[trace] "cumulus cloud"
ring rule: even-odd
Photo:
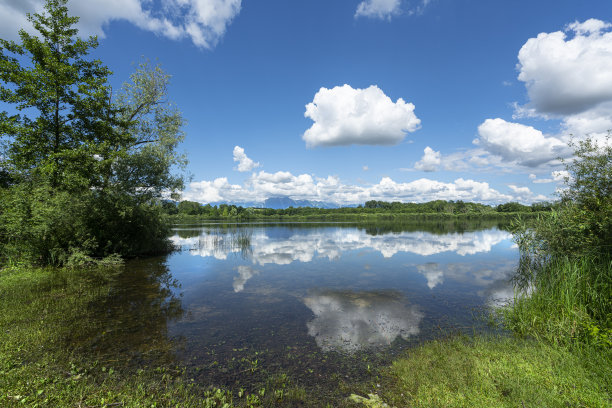
[[[391,19],[391,17],[401,13],[401,0],[365,0],[358,4],[355,14],[355,18],[362,17],[366,17],[382,19]]]
[[[324,178],[314,177],[308,174],[294,175],[289,172],[268,173],[263,171],[251,175],[243,185],[230,184],[227,178],[218,178],[212,181],[190,182],[189,189],[183,192],[183,198],[204,203],[229,202],[235,203],[262,202],[270,197],[285,196],[297,200],[323,201],[340,205],[361,204],[370,200],[413,202],[424,202],[434,200],[459,200],[492,203],[506,202],[512,200],[514,196],[498,192],[487,183],[460,178],[448,183],[425,178],[401,183],[384,176],[379,183],[367,186],[343,184],[335,175]]]
[[[401,97],[395,103],[380,89],[375,84],[365,89],[355,89],[347,84],[330,89],[322,88],[316,93],[312,102],[306,105],[305,117],[309,118],[315,122],[303,135],[303,139],[309,147],[323,146],[338,146],[355,144],[362,145],[394,145],[400,143],[405,137],[408,132],[413,132],[420,127],[420,121],[414,113],[415,104],[405,102]]]
[[[112,21],[126,21],[140,28],[174,40],[188,38],[197,46],[205,48],[213,48],[225,33],[228,26],[241,9],[241,0],[163,0],[160,7],[155,7],[150,0],[72,0],[68,3],[69,13],[81,17],[77,26],[82,35],[97,35],[104,38],[105,33],[104,29]],[[33,31],[26,19],[25,12],[41,12],[45,0],[11,0],[0,5],[0,37],[16,39],[19,28]]]
[[[590,19],[582,23],[576,22],[568,25],[566,32],[541,33],[535,38],[529,39],[522,47],[518,55],[519,80],[525,82],[530,100],[529,105],[539,113],[568,115],[583,112],[603,102],[612,100],[612,32],[607,31],[611,24],[595,19]]]
[[[565,181],[570,179],[571,176],[569,172],[565,170],[560,170],[558,171],[552,171],[551,175],[554,181],[559,182],[565,182]]]
[[[437,170],[441,162],[441,153],[435,151],[428,146],[424,150],[424,154],[420,161],[417,162],[414,167],[415,169],[427,172],[433,172]]]
[[[239,146],[235,146],[233,152],[233,158],[234,162],[238,162],[238,166],[235,168],[240,172],[246,172],[251,171],[256,168],[261,166],[259,162],[255,162],[246,155],[243,148]]]
[[[550,178],[546,178],[542,179],[533,179],[532,182],[536,184],[543,184],[552,183],[554,180]]]
[[[526,186],[518,186],[511,184],[507,186],[513,191],[514,195],[516,201],[524,202],[528,202],[543,201],[547,200],[547,197],[543,195],[535,194]]]
[[[480,146],[492,154],[501,157],[503,161],[515,162],[525,166],[534,167],[551,161],[561,156],[567,156],[568,152],[567,143],[555,137],[547,137],[540,131],[530,126],[523,125],[518,123],[508,122],[499,118],[485,120],[478,128],[479,138],[475,139],[474,143]]]

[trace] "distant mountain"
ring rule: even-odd
[[[226,204],[240,206],[246,208],[252,207],[257,208],[284,209],[291,207],[297,208],[298,207],[309,207],[327,209],[332,209],[344,207],[357,207],[357,204],[349,205],[340,205],[333,203],[317,201],[303,200],[295,200],[285,196],[277,196],[275,197],[271,197],[262,202],[256,202],[252,201],[246,202],[211,202],[210,205],[214,206],[218,206],[221,204]]]
[[[318,201],[300,200],[294,200],[288,197],[281,196],[277,197],[271,197],[265,200],[263,204],[263,208],[280,209],[285,209],[291,207],[303,207],[326,208],[339,208],[339,206],[335,204],[322,202]]]
[[[289,197],[283,196],[277,196],[275,197],[271,197],[262,202],[212,202],[211,205],[216,206],[223,204],[232,204],[246,208],[251,207],[258,208],[285,209],[291,207],[309,207],[330,209],[342,207],[336,204],[317,201],[303,200],[294,200]]]

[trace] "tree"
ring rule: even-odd
[[[167,231],[159,199],[182,188],[183,178],[173,172],[185,164],[185,158],[175,150],[183,138],[182,127],[184,123],[180,111],[167,100],[168,76],[159,68],[142,63],[114,99],[108,81],[110,71],[98,60],[87,60],[88,51],[97,46],[97,38],[79,39],[74,25],[79,18],[68,16],[66,0],[47,0],[44,14],[27,15],[40,36],[20,32],[21,44],[0,39],[0,100],[11,105],[16,113],[0,112],[0,129],[5,147],[0,156],[0,258],[25,258],[36,263],[66,263],[73,254],[100,257],[115,253],[130,256],[152,253],[168,248]]]
[[[547,262],[549,258],[562,257],[578,258],[586,256],[609,256],[612,246],[612,146],[609,136],[599,143],[590,138],[570,144],[574,149],[574,157],[566,163],[566,188],[561,191],[561,204],[552,209],[551,214],[541,218],[532,226],[522,224],[516,225],[516,238],[520,248],[527,256],[530,263],[534,260],[538,263]]]
[[[28,15],[28,19],[39,33],[40,38],[20,30],[21,44],[0,39],[0,101],[13,105],[20,114],[10,115],[4,111],[0,117],[2,135],[9,138],[10,144],[6,154],[12,170],[23,180],[33,180],[49,182],[53,188],[70,189],[87,186],[95,167],[95,157],[97,150],[112,133],[112,120],[113,114],[110,102],[110,89],[106,83],[110,72],[99,60],[89,60],[85,58],[91,49],[99,45],[95,36],[85,40],[76,37],[77,31],[73,26],[79,18],[68,16],[66,0],[48,0],[43,14]],[[24,64],[25,59],[29,61],[29,65]]]
[[[153,67],[146,61],[139,65],[135,73],[131,75],[130,82],[124,84],[122,91],[113,106],[118,115],[115,133],[123,136],[117,138],[118,144],[108,144],[112,147],[106,151],[103,159],[106,169],[103,184],[105,188],[112,186],[120,191],[138,198],[142,201],[161,197],[163,192],[174,192],[183,188],[183,176],[173,173],[174,167],[183,168],[186,163],[186,157],[175,150],[184,137],[182,129],[185,123],[179,110],[168,99],[167,89],[170,77],[158,66]]]

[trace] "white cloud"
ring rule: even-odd
[[[312,102],[306,105],[305,117],[312,119],[315,123],[303,134],[303,139],[309,147],[322,146],[336,146],[356,144],[363,145],[394,145],[400,143],[408,132],[412,132],[420,128],[420,121],[414,113],[415,106],[411,103],[407,103],[400,97],[395,103],[380,89],[375,84],[365,89],[355,89],[347,84],[330,89],[322,88],[316,93]]]
[[[268,173],[263,171],[251,175],[243,185],[230,184],[227,178],[218,178],[213,181],[191,182],[188,190],[183,193],[183,199],[206,203],[225,202],[241,203],[250,202],[262,202],[269,197],[286,196],[296,200],[308,200],[335,203],[340,205],[361,204],[369,200],[412,202],[424,202],[434,200],[459,200],[492,203],[506,202],[515,198],[511,195],[504,194],[490,187],[489,183],[460,178],[448,183],[424,178],[402,183],[397,182],[388,177],[383,177],[379,183],[367,186],[343,184],[335,175],[324,178],[314,177],[308,174],[294,175],[289,172]]]
[[[558,171],[552,171],[551,175],[554,181],[559,182],[564,182],[569,179],[570,179],[571,176],[569,172],[565,170],[560,170]]]
[[[600,103],[612,100],[612,32],[605,32],[610,28],[610,24],[593,18],[581,23],[576,22],[567,26],[567,32],[540,33],[536,38],[529,39],[520,50],[518,56],[519,80],[525,82],[530,100],[529,106],[534,108],[538,113],[567,115],[580,113],[595,107]],[[568,40],[568,33],[575,34]]]
[[[508,187],[513,191],[516,202],[517,201],[528,203],[538,201],[544,201],[548,199],[546,196],[534,194],[528,187],[524,186],[523,187],[510,184]]]
[[[244,149],[239,146],[235,146],[233,152],[233,158],[234,162],[238,162],[238,165],[236,169],[240,172],[247,172],[261,166],[259,162],[254,162],[252,159],[248,158],[244,151]]]
[[[428,146],[424,150],[424,154],[421,159],[421,160],[416,163],[414,167],[415,169],[427,172],[433,172],[437,170],[441,162],[441,156],[440,152],[436,152]]]
[[[140,28],[171,39],[190,38],[195,45],[205,48],[213,48],[223,36],[228,26],[241,9],[241,0],[163,0],[161,7],[152,7],[153,3],[148,0],[71,0],[68,5],[70,13],[81,18],[77,26],[82,35],[97,35],[104,38],[106,26],[111,22],[121,20],[126,21]],[[22,28],[33,31],[25,16],[25,12],[41,12],[45,0],[11,0],[0,5],[0,37],[5,38],[17,39],[18,30]]]
[[[538,179],[534,174],[532,178],[530,174],[530,179],[532,179],[532,182],[538,184],[543,184],[555,182],[558,183],[564,183],[566,179],[569,179],[570,175],[569,171],[563,170],[556,171],[551,171],[550,178],[546,178]]]
[[[365,165],[362,167],[363,171],[369,171],[369,167],[366,165]]]
[[[479,138],[473,141],[493,155],[500,156],[504,161],[515,162],[525,166],[534,167],[552,161],[559,157],[567,156],[568,152],[566,143],[555,137],[547,137],[540,131],[530,126],[523,125],[518,123],[508,122],[499,118],[485,120],[478,128]]]
[[[391,17],[401,13],[401,0],[365,0],[358,4],[355,14],[355,18],[360,17],[366,17],[382,19],[391,19]]]

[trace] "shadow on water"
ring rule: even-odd
[[[149,258],[151,259],[130,261],[129,269],[121,269],[101,280],[89,277],[88,282],[92,287],[87,289],[90,297],[83,309],[78,311],[79,316],[72,318],[67,317],[70,334],[66,340],[74,352],[88,359],[104,362],[108,361],[125,369],[136,368],[146,364],[162,364],[173,360],[175,350],[180,343],[180,338],[169,338],[168,333],[168,326],[170,322],[181,318],[184,313],[180,298],[175,295],[179,283],[173,278],[162,258]]]

